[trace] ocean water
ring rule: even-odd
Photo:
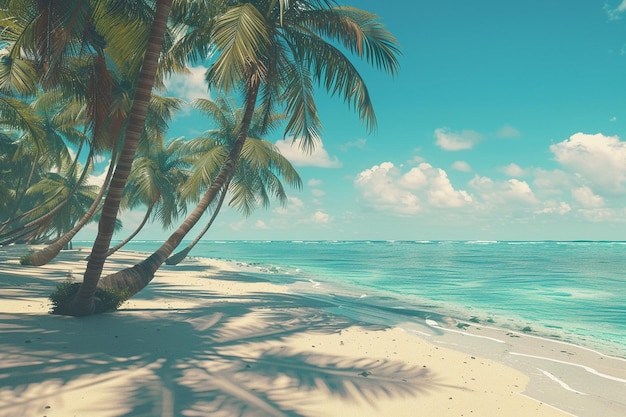
[[[491,325],[520,330],[527,326],[536,334],[557,338],[601,350],[606,353],[626,357],[626,242],[590,242],[424,241],[202,241],[189,256],[214,258],[239,262],[257,268],[279,283],[288,279],[339,289],[354,296],[394,299],[394,305],[421,310],[430,309],[466,320],[472,319]],[[151,252],[159,246],[159,242],[130,242],[125,249]]]

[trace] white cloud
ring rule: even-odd
[[[108,164],[104,168],[103,172],[97,175],[89,175],[87,179],[87,183],[90,185],[95,185],[99,187],[102,187],[106,178],[107,173],[111,162],[111,160],[109,160]]]
[[[602,222],[615,222],[613,221],[623,222],[623,216],[618,216],[614,209],[604,208],[597,208],[593,209],[581,209],[577,211],[586,219],[591,222],[597,223]]]
[[[201,66],[197,67],[189,67],[189,73],[183,74],[175,74],[165,80],[166,87],[171,96],[177,97],[189,101],[199,98],[210,98],[207,84],[205,80],[205,76],[206,68]]]
[[[535,195],[529,185],[529,184],[524,181],[520,181],[516,179],[511,179],[506,182],[508,187],[505,189],[504,194],[509,200],[513,201],[517,201],[530,204],[534,204],[537,203],[537,199]]]
[[[506,125],[496,132],[496,136],[499,138],[513,138],[520,137],[521,135],[520,131],[509,125]]]
[[[326,193],[326,192],[322,190],[314,188],[314,189],[311,190],[311,193],[316,197],[322,197],[327,194]]]
[[[312,219],[314,223],[319,224],[326,224],[330,222],[331,221],[331,217],[326,213],[318,210],[313,214]]]
[[[472,168],[471,167],[467,162],[461,161],[457,161],[452,164],[452,168],[457,171],[464,172],[472,172]]]
[[[455,191],[445,171],[441,169],[436,169],[432,168],[430,178],[430,189],[428,193],[428,201],[432,206],[441,208],[446,207],[462,207],[467,205],[473,201],[472,197],[465,191]]]
[[[323,185],[323,181],[318,179],[310,179],[307,183],[308,186],[313,187],[319,187]]]
[[[516,164],[512,163],[504,167],[500,168],[500,171],[511,177],[519,177],[527,175],[527,171],[523,169]]]
[[[262,220],[257,220],[254,226],[255,228],[263,230],[268,230],[269,228],[266,223]]]
[[[547,206],[543,208],[534,212],[536,214],[552,214],[565,215],[571,211],[571,207],[568,203],[564,202],[557,203],[557,202],[550,201],[545,205]]]
[[[289,197],[286,206],[282,207],[277,207],[274,211],[280,215],[297,214],[301,213],[305,206],[304,202],[300,199],[296,197]]]
[[[467,192],[455,190],[444,170],[432,167],[429,163],[423,163],[404,174],[389,161],[360,172],[355,181],[356,188],[361,192],[361,196],[366,204],[378,211],[383,211],[399,215],[409,215],[418,213],[424,208],[422,202],[427,202],[430,207],[445,208],[456,208],[469,205],[474,200]]]
[[[579,179],[574,175],[569,174],[562,170],[547,170],[540,168],[532,170],[532,174],[534,177],[533,186],[545,196],[561,196],[565,190],[569,190],[579,185]]]
[[[378,211],[384,211],[397,214],[414,214],[420,211],[420,202],[417,196],[413,194],[410,190],[406,190],[396,183],[401,177],[399,172],[391,162],[385,162],[379,165],[376,165],[359,173],[355,181],[355,186],[359,189],[366,204]]]
[[[414,164],[419,164],[426,161],[426,159],[418,155],[416,155],[412,157],[412,159],[407,162],[413,165]]]
[[[616,116],[612,116],[609,120],[611,122],[615,122],[617,121],[617,117]]]
[[[413,168],[407,173],[401,176],[397,183],[406,188],[416,190],[427,185],[428,181],[425,174],[421,167],[425,165],[430,166],[429,164],[422,163],[419,167]]]
[[[290,161],[294,166],[310,166],[324,168],[337,168],[343,166],[336,156],[330,156],[324,147],[321,139],[313,152],[309,154],[303,151],[300,146],[300,139],[295,140],[279,140],[275,143],[282,155]]]
[[[455,151],[471,149],[476,144],[484,138],[480,133],[470,130],[464,130],[459,133],[450,131],[448,128],[436,128],[434,135],[436,139],[436,145],[447,151]]]
[[[616,20],[617,19],[621,18],[622,13],[626,11],[626,0],[622,0],[620,4],[615,8],[612,8],[607,5],[605,5],[605,9],[610,19]]]
[[[483,201],[493,207],[506,207],[510,209],[516,209],[521,204],[526,206],[538,204],[538,200],[528,183],[515,179],[511,179],[501,182],[497,182],[487,177],[481,177],[477,175],[470,181],[470,185],[480,196]]]
[[[572,190],[572,195],[576,201],[577,201],[586,208],[598,208],[604,206],[604,199],[601,197],[593,193],[592,189],[586,186],[585,186]]]
[[[595,190],[610,194],[620,193],[624,191],[623,183],[626,179],[626,142],[621,142],[617,136],[605,136],[601,134],[589,135],[591,134],[576,133],[568,139],[553,145],[550,148],[558,162],[566,169],[581,176],[583,180],[588,181]]]

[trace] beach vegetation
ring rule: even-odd
[[[284,206],[287,201],[287,194],[281,179],[289,185],[298,189],[302,187],[301,178],[289,161],[280,153],[275,145],[259,137],[263,130],[273,130],[284,119],[283,115],[270,115],[267,120],[261,119],[266,116],[258,108],[254,113],[248,136],[244,145],[232,179],[223,189],[216,203],[212,205],[212,216],[199,234],[183,249],[168,258],[165,263],[169,265],[176,265],[184,259],[210,228],[221,208],[228,192],[232,195],[229,205],[237,209],[247,216],[258,206],[269,207],[270,197],[274,197]],[[185,144],[190,160],[193,164],[192,174],[183,188],[183,195],[192,200],[197,200],[201,192],[209,187],[218,171],[223,158],[229,153],[229,149],[236,140],[237,131],[243,115],[241,109],[236,107],[233,99],[218,97],[215,102],[204,99],[198,99],[194,106],[215,121],[217,127],[208,131],[202,136],[191,140]]]
[[[393,35],[384,28],[377,16],[356,8],[338,6],[333,2],[304,0],[279,2],[253,1],[236,2],[214,17],[202,30],[207,31],[202,37],[210,39],[214,58],[206,74],[208,86],[227,94],[236,89],[242,92],[243,115],[236,138],[214,179],[194,209],[159,249],[138,264],[102,278],[102,286],[109,288],[132,287],[133,292],[141,290],[151,281],[157,271],[220,193],[230,184],[249,132],[254,113],[258,105],[267,119],[275,108],[282,107],[287,118],[284,136],[298,138],[303,151],[312,151],[319,141],[321,125],[313,96],[316,84],[342,99],[353,108],[370,130],[376,127],[374,110],[365,81],[345,53],[353,54],[379,69],[394,75],[398,70],[398,45]],[[188,35],[195,39],[199,35],[195,32]],[[202,52],[207,45],[199,45]]]
[[[50,294],[49,299],[51,303],[51,314],[64,315],[73,315],[72,306],[72,302],[78,291],[81,283],[69,280],[59,284],[55,290]],[[95,296],[95,313],[103,313],[116,311],[129,297],[128,291],[122,290],[118,291],[97,288]]]
[[[268,132],[277,113],[284,114],[284,136],[294,139],[305,152],[312,152],[320,141],[321,124],[313,93],[319,88],[345,101],[371,132],[377,127],[374,108],[364,79],[352,61],[354,57],[394,76],[398,71],[399,46],[393,35],[384,28],[378,16],[354,7],[343,7],[330,0],[258,0],[236,1],[215,0],[203,2],[161,0],[132,2],[104,1],[4,0],[0,12],[0,44],[3,56],[0,60],[0,107],[19,102],[9,113],[19,116],[11,123],[0,120],[0,124],[14,129],[3,136],[3,145],[11,149],[12,155],[28,155],[28,162],[6,188],[17,204],[4,208],[3,223],[23,214],[22,204],[35,208],[31,186],[55,173],[69,174],[81,185],[95,155],[111,155],[107,180],[90,204],[63,215],[58,228],[75,227],[87,218],[99,218],[98,230],[79,289],[61,310],[62,314],[87,315],[99,311],[97,291],[104,289],[129,297],[149,283],[155,273],[210,206],[215,207],[230,189],[232,205],[247,213],[273,195],[283,199],[284,191],[276,176],[281,168],[284,181],[290,167],[271,145],[258,139]],[[105,277],[100,277],[124,199],[139,183],[128,184],[134,162],[147,155],[140,145],[155,124],[150,118],[150,106],[154,101],[153,89],[163,87],[163,80],[170,72],[185,72],[189,63],[207,65],[206,80],[208,89],[228,95],[240,94],[238,122],[213,169],[204,177],[206,185],[187,194],[197,200],[195,207],[158,250],[138,264]],[[46,118],[29,109],[42,96],[58,99],[50,108],[81,135],[49,135],[63,130],[46,130]],[[88,160],[80,171],[77,158],[67,159],[68,143],[87,147]],[[18,230],[12,229],[10,239],[30,238],[45,222]],[[180,197],[168,210],[172,220],[185,209]],[[55,210],[75,208],[68,196]],[[65,157],[44,170],[42,160]],[[41,189],[44,202],[53,198]],[[26,133],[30,141],[24,141],[20,132]],[[149,193],[143,203],[151,204]],[[30,264],[40,264],[31,257]],[[51,257],[52,250],[41,262]]]
[[[165,228],[169,228],[178,218],[180,214],[186,212],[186,201],[180,197],[180,189],[189,177],[188,164],[185,159],[186,155],[183,146],[184,142],[181,137],[164,144],[160,141],[152,141],[150,145],[140,150],[131,170],[124,193],[121,208],[128,210],[143,206],[147,208],[142,220],[135,230],[119,243],[108,250],[107,256],[111,255],[131,241],[143,228],[151,218],[159,222]]]

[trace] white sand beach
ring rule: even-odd
[[[482,416],[545,416],[622,417],[626,415],[626,361],[573,345],[473,323],[459,327],[453,318],[433,317],[426,319],[414,311],[378,307],[363,299],[340,296],[318,289],[273,285],[263,273],[219,261],[191,259],[175,267],[163,266],[148,288],[124,304],[118,312],[77,319],[50,315],[47,297],[60,281],[82,278],[87,251],[64,251],[52,264],[37,268],[18,265],[17,247],[0,248],[0,417],[217,416],[342,416]],[[105,270],[114,271],[144,258],[140,253],[122,252],[114,255]]]

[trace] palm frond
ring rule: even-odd
[[[266,55],[270,38],[266,28],[265,20],[256,7],[248,2],[241,5],[232,7],[216,19],[212,40],[219,52],[218,56],[206,76],[209,86],[214,86],[228,92],[246,79],[252,67],[257,67],[263,62]]]

